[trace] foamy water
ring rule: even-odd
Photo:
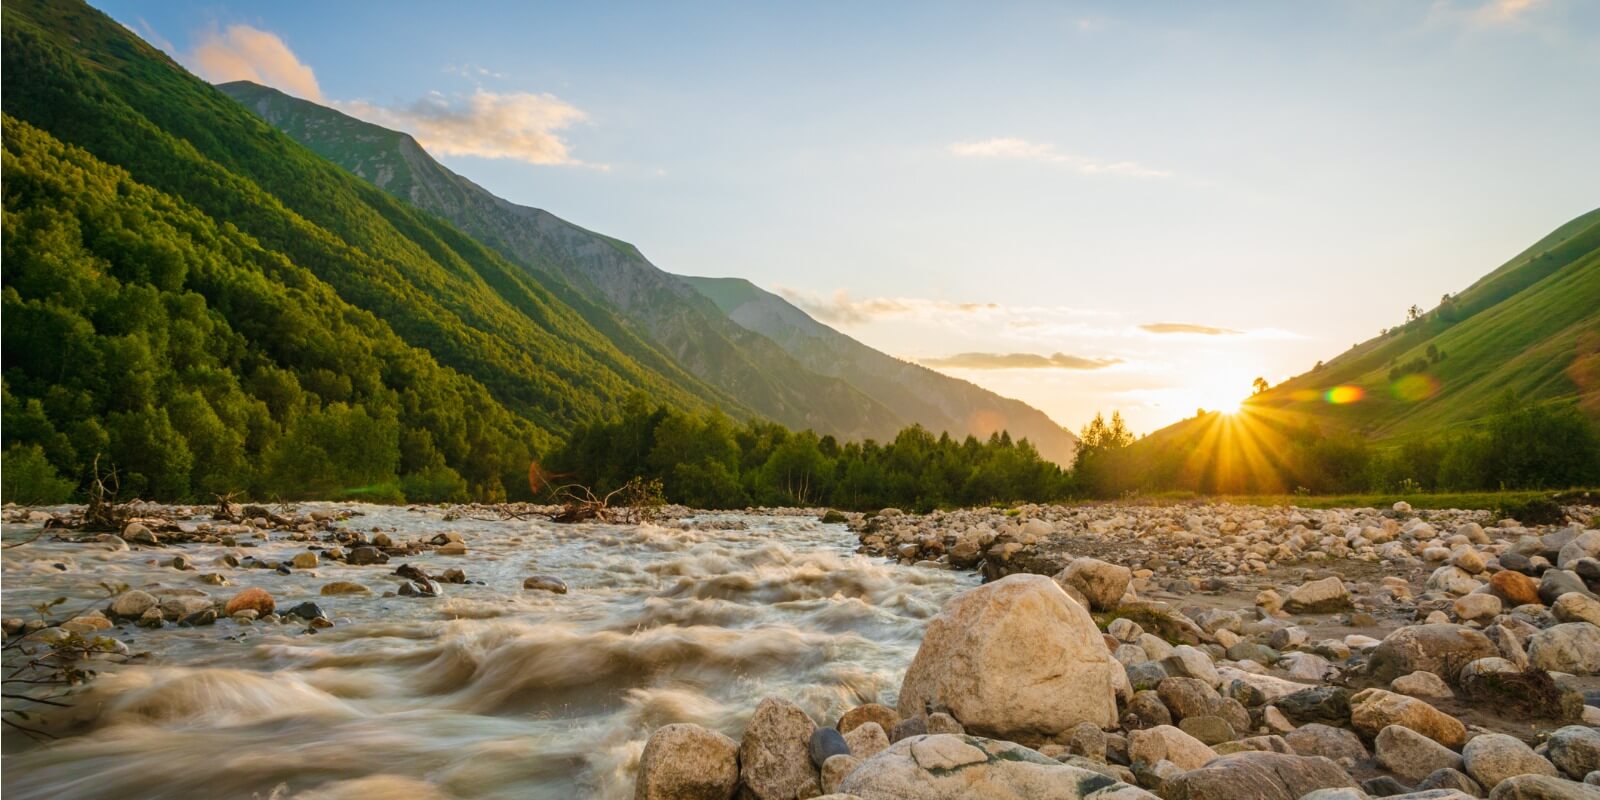
[[[977,582],[972,575],[896,565],[853,554],[855,535],[809,517],[718,515],[644,526],[560,526],[540,521],[445,520],[440,512],[355,505],[364,514],[342,524],[362,532],[382,528],[399,541],[458,530],[470,548],[467,556],[426,555],[360,568],[326,561],[311,574],[228,568],[217,562],[226,553],[279,561],[306,548],[277,534],[256,548],[192,545],[121,552],[43,540],[4,552],[3,603],[6,617],[32,617],[29,605],[66,595],[69,610],[105,606],[103,583],[202,589],[223,598],[249,585],[274,594],[281,612],[304,599],[318,602],[337,625],[310,635],[299,625],[220,623],[199,628],[115,629],[115,636],[152,659],[105,672],[68,712],[46,722],[73,735],[43,747],[7,732],[2,783],[7,798],[203,797],[426,798],[631,797],[633,772],[650,729],[672,722],[696,722],[738,738],[760,697],[788,697],[824,724],[863,701],[891,702],[928,620],[952,594]],[[444,598],[381,597],[400,583],[391,573],[406,560],[436,574],[455,566],[483,585],[446,585]],[[522,590],[522,579],[534,573],[557,575],[570,586],[566,596]],[[373,596],[317,596],[322,584],[352,580],[374,589]],[[228,575],[230,587],[203,586],[196,576],[210,571]],[[181,551],[198,569],[184,573],[163,565]],[[6,525],[5,539],[31,535],[29,527]]]

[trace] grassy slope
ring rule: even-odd
[[[1535,402],[1574,402],[1581,391],[1570,373],[1584,334],[1600,334],[1600,213],[1598,209],[1569,222],[1455,296],[1460,318],[1450,323],[1431,314],[1393,334],[1366,341],[1327,363],[1321,370],[1303,374],[1252,400],[1257,406],[1307,415],[1328,429],[1350,429],[1380,441],[1441,432],[1467,425],[1492,413],[1494,403],[1507,389]],[[1433,396],[1413,401],[1401,398],[1388,378],[1391,365],[1423,357],[1431,344],[1446,354],[1425,373],[1439,383]],[[1339,406],[1296,397],[1296,392],[1321,391],[1336,385],[1359,385],[1366,394],[1360,402]]]
[[[517,205],[497,197],[435,161],[410,137],[256,84],[236,81],[218,88],[316,152],[413,205],[440,215],[542,280],[629,353],[647,364],[661,360],[714,388],[719,403],[738,417],[758,413],[795,428],[806,427],[848,438],[887,437],[909,422],[906,416],[879,403],[846,382],[811,371],[766,338],[740,327],[680,280],[654,267],[631,245],[581,228],[541,210]]]
[[[503,404],[557,436],[639,389],[683,408],[704,406],[706,397],[628,358],[535,278],[440,220],[412,209],[311,153],[185,71],[102,14],[82,4],[18,0],[5,5],[4,110],[131,173],[134,179],[190,202],[216,219],[227,221],[325,279],[347,301],[384,319],[403,339],[483,383]]]

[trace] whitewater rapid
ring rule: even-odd
[[[854,554],[855,535],[809,516],[718,514],[633,526],[448,518],[443,510],[317,504],[308,508],[359,510],[344,527],[406,540],[459,531],[470,548],[465,556],[422,555],[364,567],[326,561],[309,573],[226,567],[223,556],[287,559],[307,546],[276,533],[254,548],[202,545],[122,551],[42,539],[3,553],[3,616],[32,618],[31,605],[65,595],[69,611],[106,606],[105,584],[200,589],[223,599],[250,585],[267,589],[284,609],[306,599],[319,603],[336,625],[311,635],[300,625],[218,623],[213,626],[151,630],[122,625],[110,633],[150,658],[104,672],[65,712],[43,722],[71,735],[45,746],[7,732],[2,784],[7,798],[460,798],[631,797],[636,762],[651,729],[671,722],[694,722],[738,738],[758,700],[771,694],[795,701],[823,725],[864,701],[891,703],[928,620],[951,595],[978,582],[971,574],[898,565]],[[404,561],[436,573],[459,567],[474,584],[446,584],[444,598],[382,597],[401,581],[390,574]],[[565,596],[522,589],[523,579],[535,573],[558,576],[571,588]],[[336,580],[360,581],[375,592],[370,596],[318,596],[320,586]],[[32,535],[31,525],[5,525],[7,542]],[[198,574],[225,574],[232,586],[201,585]],[[180,552],[198,568],[187,573],[166,566]]]

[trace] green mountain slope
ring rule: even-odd
[[[808,369],[770,341],[732,322],[694,290],[649,262],[631,245],[581,228],[542,210],[513,204],[492,194],[433,160],[411,137],[253,83],[235,82],[218,87],[267,121],[326,158],[410,204],[444,218],[536,276],[637,359],[653,364],[656,351],[718,390],[723,407],[737,413],[746,408],[784,424],[849,438],[888,438],[909,421],[844,381]]]
[[[957,436],[974,435],[982,439],[1004,429],[1014,438],[1027,438],[1045,458],[1060,464],[1071,464],[1077,438],[1042,412],[1022,402],[1006,398],[975,385],[893,357],[873,349],[822,324],[782,298],[765,291],[743,279],[686,277],[682,278],[714,302],[736,322],[775,341],[802,364],[815,371],[843,379],[931,431],[947,431]]]
[[[491,498],[516,485],[531,448],[542,448],[640,390],[679,408],[702,408],[726,398],[662,357],[648,366],[629,356],[538,278],[444,222],[399,202],[297,144],[83,3],[21,0],[4,5],[3,96],[8,148],[14,131],[28,151],[70,154],[31,162],[19,186],[61,184],[52,170],[83,170],[178,217],[141,219],[136,207],[102,218],[74,188],[50,192],[13,191],[8,172],[5,295],[6,444],[42,447],[57,470],[79,480],[96,451],[133,463],[138,435],[183,446],[189,461],[138,473],[160,496],[243,487],[218,482],[203,459],[205,428],[173,431],[174,399],[193,389],[214,407],[234,390],[266,412],[224,456],[248,463],[215,473],[269,490],[267,457],[294,435],[315,436],[310,420],[362,412],[397,443],[399,461],[369,475],[464,475],[474,494]],[[82,281],[23,280],[16,263],[88,262]],[[39,338],[24,309],[34,309],[88,341],[84,354]],[[189,356],[197,335],[171,318],[177,306],[221,341],[213,361]],[[235,278],[274,298],[276,318],[261,303],[237,305]],[[143,241],[146,222],[173,227],[170,250]],[[31,212],[63,220],[23,230],[12,240],[12,216],[24,221]],[[99,360],[103,374],[76,382],[80,356]],[[196,284],[209,261],[242,273]],[[138,379],[112,380],[115,369],[130,370]],[[107,280],[127,297],[108,300]],[[331,471],[330,481],[368,473]],[[119,445],[118,419],[130,430]],[[140,392],[119,394],[130,381]]]
[[[1468,425],[1491,414],[1496,401],[1509,390],[1527,402],[1572,403],[1599,392],[1588,361],[1600,350],[1600,209],[1565,224],[1489,274],[1417,319],[1357,346],[1314,371],[1302,374],[1251,400],[1258,409],[1303,414],[1332,429],[1353,431],[1379,441],[1442,433]],[[1362,397],[1353,403],[1328,403],[1325,391],[1334,386],[1358,386]]]

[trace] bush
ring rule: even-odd
[[[42,449],[37,445],[14,444],[5,450],[0,465],[0,501],[17,503],[25,505],[51,505],[63,503],[69,500],[75,488],[71,481],[61,477],[46,458]]]

